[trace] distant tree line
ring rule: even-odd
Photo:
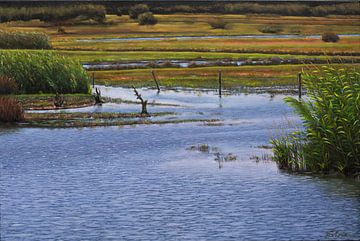
[[[316,5],[308,3],[224,3],[190,4],[172,3],[171,5],[163,4],[156,4],[148,4],[150,11],[156,14],[188,13],[212,13],[235,14],[270,14],[296,16],[316,16],[339,15],[360,15],[360,8],[359,3],[320,3]],[[108,5],[107,8],[109,12],[124,14],[128,14],[129,10],[133,5],[126,5],[115,7],[112,5]]]
[[[306,3],[251,3],[209,3],[205,4],[201,3],[183,4],[150,3],[146,5],[141,4],[142,8],[146,7],[147,11],[157,14],[188,13],[211,13],[234,14],[268,14],[298,16],[316,16],[339,15],[360,15],[360,10],[359,3],[320,3],[317,5]],[[18,21],[19,20],[26,21],[36,19],[47,22],[61,22],[74,19],[85,20],[93,20],[99,22],[105,21],[106,13],[121,15],[129,15],[134,19],[132,9],[136,9],[137,4],[119,3],[87,4],[80,4],[69,3],[65,4],[53,3],[49,3],[26,4],[21,5],[13,4],[2,4],[0,7],[0,22]]]
[[[95,21],[102,22],[105,20],[106,15],[106,11],[105,7],[101,5],[83,4],[75,4],[77,5],[57,6],[22,6],[24,7],[10,6],[0,7],[0,22],[19,21],[28,21],[34,19],[38,19],[42,21],[49,22],[60,22],[78,18],[82,20],[87,20],[91,19]]]

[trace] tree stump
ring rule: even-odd
[[[135,95],[137,98],[137,99],[141,101],[142,109],[141,114],[143,115],[150,116],[150,115],[147,110],[147,105],[148,101],[143,99],[141,95],[140,93],[139,95],[139,93],[134,86],[132,86],[134,90],[135,94]]]

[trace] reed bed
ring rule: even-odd
[[[308,100],[299,100],[289,97],[285,98],[286,102],[295,109],[302,119],[305,127],[304,131],[298,131],[288,136],[271,140],[274,147],[274,159],[278,164],[280,168],[292,171],[305,171],[327,173],[339,173],[347,176],[356,175],[360,175],[360,73],[359,69],[353,68],[348,69],[342,68],[335,68],[326,66],[318,69],[310,73],[304,73],[304,85],[307,90]]]
[[[46,34],[38,32],[18,32],[0,31],[0,49],[51,49],[52,47],[49,38]]]
[[[0,75],[7,76],[16,80],[20,93],[90,93],[89,77],[79,62],[71,58],[61,56],[51,51],[14,51],[4,50],[0,52]]]
[[[5,96],[0,96],[0,122],[6,123],[23,121],[24,119],[24,112],[22,107],[14,98]]]
[[[6,76],[0,76],[0,95],[6,95],[13,94],[18,92],[18,86],[16,82],[13,78],[10,78]]]

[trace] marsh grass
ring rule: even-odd
[[[274,147],[274,159],[278,164],[280,168],[292,171],[305,171],[325,173],[337,173],[349,176],[354,175],[359,175],[360,171],[360,73],[358,69],[354,68],[337,68],[326,66],[308,73],[304,73],[304,85],[307,90],[308,100],[300,100],[290,97],[285,98],[285,102],[292,106],[302,119],[305,129],[304,131],[298,131],[290,135],[271,140]]]
[[[18,92],[18,86],[16,82],[13,78],[10,78],[6,76],[0,76],[0,95],[5,95],[14,94]]]
[[[63,94],[68,93],[90,93],[89,77],[79,62],[70,58],[58,55],[53,52],[45,51],[47,52],[39,51],[35,52],[31,51],[0,51],[0,74],[14,79],[19,87],[20,92],[25,93],[59,93]]]
[[[17,32],[1,31],[0,29],[0,49],[51,49],[52,47],[49,38],[46,34],[38,32]]]

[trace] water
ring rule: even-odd
[[[0,129],[1,240],[249,240],[287,240],[360,239],[360,189],[358,184],[348,180],[291,175],[279,172],[274,163],[267,161],[256,162],[250,159],[250,155],[260,155],[269,151],[258,147],[268,143],[270,135],[282,127],[284,132],[294,130],[287,123],[287,119],[297,124],[298,120],[282,101],[282,96],[243,94],[225,96],[220,100],[213,91],[162,91],[158,96],[155,90],[139,89],[144,97],[152,101],[179,105],[178,107],[162,106],[150,106],[149,111],[172,110],[187,118],[199,116],[218,118],[224,122],[222,126],[208,126],[201,123],[196,123],[123,127],[64,129],[10,128]],[[220,170],[212,154],[186,150],[189,146],[203,143],[220,148],[223,153],[233,153],[239,157],[237,161],[225,163]],[[101,107],[89,107],[82,110],[95,111],[131,111],[141,108],[137,105],[109,104]],[[108,96],[134,100],[130,89],[102,87],[102,93]]]
[[[176,60],[170,59],[172,60],[165,60],[143,61],[144,60],[138,61],[119,61],[115,62],[95,63],[89,63],[83,64],[83,67],[88,70],[101,70],[122,69],[133,69],[153,67],[157,68],[162,67],[167,67],[188,68],[194,66],[198,67],[207,66],[239,66],[243,65],[246,61],[234,60]],[[247,60],[246,63],[249,64],[264,64],[266,61],[255,61]]]
[[[107,38],[85,39],[77,39],[76,42],[115,42],[138,41],[150,41],[175,40],[190,40],[213,39],[253,39],[251,38],[260,39],[295,39],[310,38],[312,39],[317,38],[321,38],[321,35],[295,35],[287,34],[289,35],[279,34],[274,34],[270,35],[217,35],[195,36],[176,36],[154,37],[141,37],[119,38]],[[360,34],[340,34],[339,37],[359,37]]]

